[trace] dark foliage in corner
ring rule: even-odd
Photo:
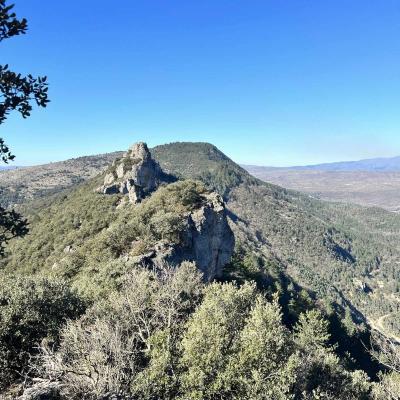
[[[59,338],[58,333],[60,326],[68,319],[77,317],[83,313],[85,308],[82,300],[64,282],[42,278],[32,278],[9,275],[5,275],[0,278],[0,390],[12,382],[23,378],[27,372],[28,364],[43,339],[52,345],[57,344]]]
[[[45,107],[49,101],[47,95],[48,88],[46,83],[47,77],[39,77],[35,78],[30,74],[25,77],[18,73],[12,71],[7,64],[0,66],[0,124],[4,123],[9,113],[14,110],[18,111],[24,118],[28,117],[32,109],[32,104],[33,100],[39,107]],[[17,19],[16,14],[12,11],[14,5],[7,5],[5,0],[0,0],[0,43],[4,40],[18,35],[25,34],[27,30],[27,21],[25,18],[21,19]],[[3,148],[4,144],[2,142],[1,153],[4,161],[10,160],[7,156],[9,152],[8,148]]]
[[[30,74],[26,76],[10,70],[8,64],[0,66],[0,125],[3,124],[11,111],[16,111],[20,113],[23,118],[28,118],[33,107],[31,103],[35,103],[40,107],[46,107],[48,100],[48,90],[47,77],[34,77]],[[8,211],[0,206],[0,257],[3,253],[3,247],[7,242],[11,238],[25,235],[28,231],[26,220],[14,211]],[[27,29],[27,21],[25,18],[19,19],[13,11],[14,5],[7,5],[5,0],[0,0],[0,42],[6,39],[26,33]],[[15,157],[11,152],[10,148],[5,143],[4,139],[0,138],[0,159],[5,163],[13,161]]]
[[[4,255],[4,245],[10,240],[16,237],[24,236],[28,231],[28,224],[26,220],[19,214],[13,210],[9,211],[5,209],[0,206],[0,256]]]
[[[31,102],[36,102],[37,105],[41,107],[45,107],[49,101],[47,91],[48,93],[47,77],[39,77],[35,78],[31,75],[23,76],[19,73],[14,72],[10,70],[8,65],[0,66],[0,88],[2,100],[0,104],[0,124],[4,122],[11,111],[15,110],[19,112],[23,118],[29,117],[33,107]]]
[[[14,5],[6,5],[6,0],[0,0],[0,42],[6,39],[16,35],[25,34],[27,29],[27,20],[24,18],[20,20],[16,19],[16,15],[12,10],[14,7]]]

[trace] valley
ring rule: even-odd
[[[273,183],[291,189],[300,191],[322,200],[357,204],[369,207],[380,207],[389,211],[400,212],[400,172],[397,170],[380,171],[374,170],[369,171],[357,170],[326,170],[314,168],[275,168],[244,165],[243,167],[251,174],[266,182]]]

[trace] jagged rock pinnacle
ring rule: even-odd
[[[151,154],[145,142],[139,142],[132,145],[122,158],[115,161],[104,178],[104,184],[96,190],[104,194],[114,194],[119,193],[128,195],[130,202],[135,203],[139,202],[150,193],[156,189],[161,183],[169,181],[164,173],[158,163],[152,159]]]

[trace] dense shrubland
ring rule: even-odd
[[[41,340],[46,338],[53,346],[58,343],[60,326],[69,319],[76,318],[84,312],[86,304],[82,300],[75,292],[71,290],[65,282],[48,280],[43,278],[32,278],[8,275],[3,275],[0,279],[0,389],[4,389],[8,385],[28,373],[31,356],[35,353],[35,349]]]
[[[121,289],[91,306],[80,318],[77,313],[70,321],[56,321],[49,316],[48,339],[40,341],[44,336],[39,332],[36,338],[40,348],[32,352],[25,378],[26,396],[44,392],[51,393],[54,399],[96,399],[113,397],[139,399],[221,399],[225,398],[248,399],[396,399],[385,395],[398,384],[397,371],[382,374],[379,383],[372,383],[365,372],[352,368],[347,360],[338,356],[336,343],[332,343],[330,322],[326,315],[314,306],[299,314],[294,324],[284,324],[284,312],[277,292],[258,290],[256,284],[248,281],[242,284],[233,282],[204,284],[196,267],[190,263],[184,263],[175,270],[168,267],[155,271],[136,267],[125,275]],[[53,323],[60,328],[56,335],[52,330]],[[66,296],[64,306],[70,302]]]
[[[193,181],[181,181],[162,187],[150,197],[137,206],[120,205],[123,200],[122,196],[105,196],[95,193],[93,189],[98,185],[98,179],[88,185],[83,186],[72,192],[61,195],[48,205],[40,207],[30,218],[31,226],[30,235],[16,241],[9,248],[10,258],[3,260],[7,270],[17,271],[26,274],[37,273],[41,275],[60,277],[70,282],[82,293],[89,298],[97,297],[118,286],[120,278],[132,263],[132,257],[143,254],[157,242],[163,240],[169,243],[179,243],[181,233],[185,228],[187,213],[200,206],[206,191],[201,183]]]
[[[395,293],[398,219],[380,211],[325,204],[293,192],[262,183],[248,176],[212,146],[179,144],[180,154],[172,145],[156,149],[155,154],[165,169],[184,178],[191,172],[205,183],[183,180],[160,188],[138,206],[128,206],[119,195],[103,196],[93,192],[103,179],[97,178],[74,189],[30,204],[24,210],[30,221],[31,234],[10,244],[8,256],[1,261],[5,275],[1,282],[0,331],[3,388],[16,381],[19,385],[8,390],[12,399],[24,385],[26,395],[45,391],[54,398],[106,398],[115,395],[122,398],[143,399],[175,398],[188,399],[395,399],[399,391],[399,371],[378,355],[370,356],[370,331],[361,312],[373,318],[388,314],[395,317],[382,320],[383,325],[394,332],[397,328]],[[185,263],[175,271],[167,266],[157,271],[138,267],[132,260],[144,254],[159,240],[179,244],[186,221],[185,216],[201,204],[206,188],[214,188],[224,195],[236,240],[236,252],[221,281],[205,285],[193,265]],[[392,347],[396,358],[398,347]]]
[[[398,372],[381,373],[379,383],[372,383],[366,373],[357,368],[356,362],[338,348],[344,344],[335,342],[346,326],[334,327],[335,320],[324,308],[320,308],[310,294],[296,285],[283,275],[278,266],[239,248],[227,272],[225,283],[204,284],[198,271],[193,264],[185,263],[175,270],[168,267],[158,271],[137,267],[123,274],[120,287],[97,301],[81,316],[86,304],[64,283],[28,278],[10,279],[2,281],[1,325],[3,352],[11,361],[3,367],[4,383],[23,378],[27,394],[45,392],[59,399],[99,399],[117,395],[123,398],[148,399],[170,398],[195,399],[242,398],[257,399],[396,399],[395,395],[388,397],[387,393],[397,393]],[[5,337],[13,337],[13,342],[7,341]]]

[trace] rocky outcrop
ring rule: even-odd
[[[108,171],[105,176],[103,185],[97,189],[97,192],[105,194],[124,194],[128,196],[130,202],[134,203],[138,203],[161,184],[165,182],[171,182],[171,177],[164,173],[157,162],[153,160],[146,144],[142,142],[137,142],[123,156],[121,159],[114,161],[111,167]]]
[[[221,196],[215,193],[211,193],[207,198],[207,202],[204,206],[190,214],[189,221],[189,228],[186,234],[186,250],[183,246],[183,254],[179,257],[189,259],[193,257],[198,267],[203,273],[205,280],[211,280],[222,275],[223,268],[230,260],[233,252],[234,244],[234,237],[227,221],[225,207]]]
[[[197,209],[187,215],[187,228],[182,235],[182,242],[178,245],[162,241],[156,244],[150,251],[143,255],[135,257],[135,262],[142,265],[154,267],[159,267],[166,264],[174,265],[178,265],[184,261],[193,261],[202,273],[205,281],[209,281],[222,276],[224,266],[229,262],[233,253],[234,245],[234,236],[230,228],[227,220],[225,207],[221,196],[216,193],[211,193],[206,195],[203,204]]]
[[[202,194],[202,201],[196,209],[186,214],[186,228],[181,234],[181,239],[179,244],[164,241],[160,241],[144,254],[137,256],[127,256],[127,260],[150,267],[160,267],[166,264],[177,266],[184,261],[193,261],[202,272],[205,280],[209,281],[222,275],[224,265],[230,261],[234,245],[234,237],[227,221],[225,206],[221,196],[216,193]],[[145,143],[140,142],[133,145],[124,155],[121,159],[115,161],[106,173],[103,185],[96,190],[104,194],[126,194],[131,203],[137,203],[154,191],[162,184],[171,182],[175,179],[164,173],[158,163],[152,159],[151,155]],[[74,250],[65,248],[66,253]]]

